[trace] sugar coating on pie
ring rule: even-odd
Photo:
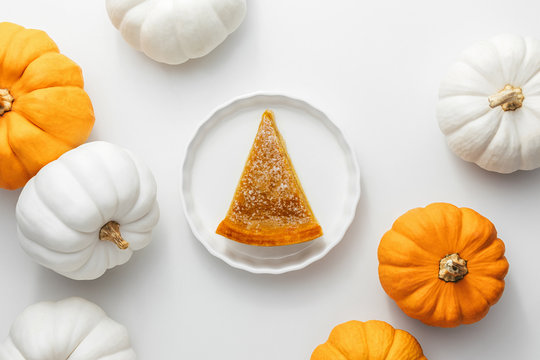
[[[216,233],[245,244],[261,246],[273,246],[288,245],[308,241],[322,236],[323,232],[312,211],[286,149],[284,141],[276,125],[273,112],[267,109],[263,115],[254,141],[230,206],[225,218],[218,226]]]

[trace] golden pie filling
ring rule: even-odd
[[[261,246],[273,246],[288,245],[308,241],[322,236],[323,232],[313,213],[288,154],[284,141],[276,126],[273,111],[267,110],[262,114],[262,119],[228,212],[224,220],[219,224],[216,233],[242,243]]]

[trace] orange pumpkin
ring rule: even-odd
[[[429,325],[444,327],[450,327],[477,322],[486,315],[490,307],[496,303],[502,295],[505,285],[504,278],[508,270],[508,263],[504,255],[505,249],[504,243],[497,236],[496,229],[490,221],[473,210],[466,208],[458,208],[448,203],[435,203],[423,208],[417,208],[409,211],[397,219],[390,230],[383,237],[378,247],[379,276],[382,286],[386,292],[406,314]]]
[[[56,45],[45,32],[32,29],[27,29],[15,24],[5,22],[0,25],[0,187],[10,189],[20,188],[46,164],[55,159],[65,152],[83,143],[89,135],[94,123],[94,115],[91,101],[83,89],[82,71],[78,65],[60,53]]]
[[[367,322],[355,321],[350,321],[336,326],[332,331],[327,342],[318,346],[311,355],[311,360],[428,360],[423,354],[422,348],[415,338],[406,331],[395,329],[390,325],[382,321],[372,320]]]

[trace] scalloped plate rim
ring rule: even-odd
[[[310,101],[278,92],[259,91],[242,95],[234,98],[217,107],[201,122],[198,125],[186,148],[184,159],[181,166],[180,187],[180,195],[185,216],[192,233],[196,238],[206,249],[209,253],[235,268],[258,274],[282,274],[288,272],[302,269],[325,256],[342,240],[353,221],[354,221],[361,193],[360,178],[360,172],[355,152],[343,132],[324,112],[312,105]],[[329,125],[333,128],[334,136],[338,137],[340,144],[345,146],[351,161],[353,169],[351,178],[354,178],[355,187],[349,200],[353,205],[345,215],[347,216],[339,235],[320,252],[296,264],[285,266],[281,268],[267,267],[262,266],[256,267],[232,259],[217,251],[209,244],[204,240],[204,236],[199,232],[192,216],[192,209],[189,207],[187,199],[186,178],[190,174],[186,170],[194,156],[194,149],[205,129],[211,125],[213,119],[217,114],[234,106],[240,102],[258,98],[265,97],[282,98],[288,101],[292,101],[317,112],[321,115],[325,122],[325,127]]]

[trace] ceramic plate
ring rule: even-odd
[[[186,217],[194,235],[211,253],[234,267],[256,273],[268,273],[277,274],[300,269],[321,258],[341,240],[353,219],[360,195],[360,177],[355,155],[339,128],[322,112],[305,101],[278,94],[255,94],[238,98],[216,110],[198,129],[188,146],[182,170],[181,189]],[[277,125],[287,145],[288,152],[313,211],[324,231],[324,236],[309,242],[279,247],[260,247],[238,243],[216,234],[215,230],[227,212],[253,141],[262,115],[266,108],[274,111]]]

